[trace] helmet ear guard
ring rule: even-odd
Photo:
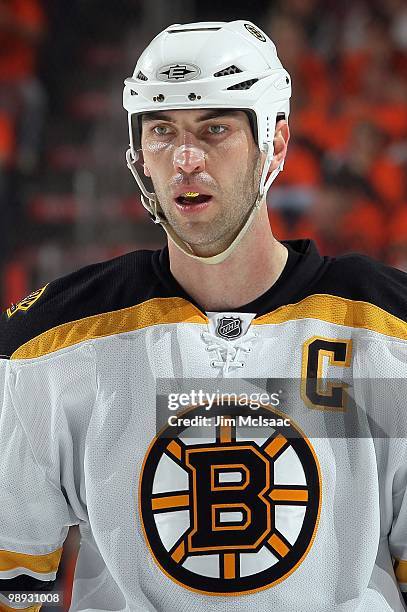
[[[273,181],[284,166],[284,159],[272,173],[268,172],[274,153],[273,143],[276,123],[281,119],[288,120],[291,91],[291,79],[280,63],[274,45],[267,35],[250,22],[236,21],[228,23],[223,22],[197,23],[171,26],[158,35],[145,50],[138,61],[132,77],[126,80],[123,95],[123,104],[128,113],[130,147],[126,154],[127,164],[141,191],[142,204],[149,212],[154,222],[162,225],[171,240],[186,254],[206,263],[219,263],[229,255],[249,228]],[[201,257],[194,254],[190,246],[179,238],[166,220],[158,202],[151,179],[145,176],[141,178],[137,166],[140,162],[142,114],[164,110],[205,109],[235,109],[245,111],[249,119],[254,139],[259,148],[266,156],[262,171],[258,195],[238,235],[225,251],[212,257]]]
[[[137,172],[137,164],[140,168],[143,164],[141,143],[142,125],[142,114],[129,114],[128,118],[129,132],[130,139],[129,140],[129,149],[131,152],[131,156],[135,165],[135,169]],[[154,193],[154,187],[151,178],[147,176],[143,172],[143,185],[145,185],[146,189],[149,193]],[[127,154],[126,156],[126,162],[127,160]]]

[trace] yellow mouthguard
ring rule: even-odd
[[[198,197],[199,195],[199,193],[197,192],[186,192],[184,195],[184,197]]]

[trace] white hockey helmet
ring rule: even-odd
[[[128,113],[130,147],[126,154],[127,163],[142,192],[142,202],[151,215],[155,223],[160,223],[170,237],[185,254],[208,263],[218,263],[227,257],[245,234],[275,177],[283,167],[283,163],[268,176],[268,170],[273,157],[273,141],[276,122],[280,117],[288,120],[291,91],[291,79],[278,58],[275,45],[266,34],[251,22],[240,20],[231,22],[204,22],[170,26],[154,38],[139,58],[132,77],[125,80],[123,104]],[[209,257],[201,257],[194,254],[192,248],[177,235],[165,218],[154,192],[148,190],[136,167],[140,145],[140,116],[153,110],[206,109],[237,109],[247,111],[251,117],[254,136],[259,147],[266,155],[257,198],[237,237],[222,253]]]

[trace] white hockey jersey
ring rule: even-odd
[[[109,262],[91,266],[53,282],[7,310],[0,324],[1,380],[4,390],[0,413],[0,592],[51,590],[69,526],[79,524],[81,541],[70,611],[245,612],[402,612],[407,598],[407,427],[406,423],[407,325],[406,275],[359,255],[323,259],[310,241],[288,241],[289,260],[277,283],[257,300],[233,312],[207,313],[182,290],[169,271],[168,250],[134,252]],[[0,610],[14,609],[5,595],[0,596]]]

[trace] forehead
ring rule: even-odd
[[[174,123],[198,123],[214,119],[232,119],[243,123],[248,124],[247,113],[241,110],[233,109],[182,109],[184,110],[156,111],[142,114],[142,123],[146,123],[152,121],[166,121]]]

